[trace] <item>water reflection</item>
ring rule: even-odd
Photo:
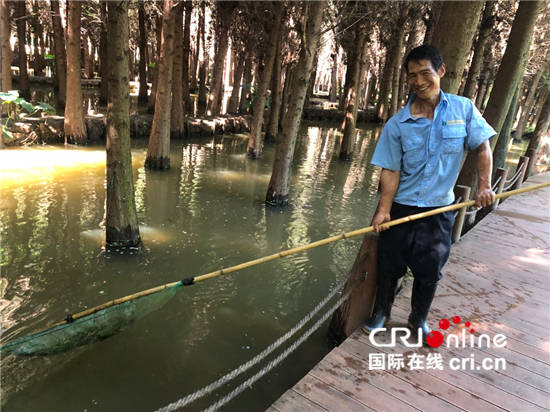
[[[165,173],[144,170],[145,142],[136,141],[132,151],[138,216],[146,249],[140,257],[100,255],[105,198],[104,149],[100,148],[7,150],[0,152],[0,219],[0,249],[2,277],[0,308],[5,338],[22,335],[64,318],[67,314],[167,282],[198,275],[336,234],[368,225],[375,205],[377,184],[372,181],[373,168],[367,164],[374,146],[375,131],[360,129],[354,157],[349,164],[337,160],[341,134],[336,128],[305,124],[298,141],[292,178],[291,205],[288,209],[266,208],[264,201],[275,149],[267,144],[263,158],[253,162],[245,157],[246,140],[239,136],[224,136],[213,140],[197,139],[172,144],[171,169]],[[2,360],[2,391],[5,410],[33,410],[39,403],[44,410],[84,410],[94,403],[104,410],[152,410],[217,378],[258,353],[294,325],[343,278],[353,261],[360,239],[333,244],[183,289],[166,307],[146,317],[118,335],[104,341],[46,359],[15,359],[12,355]],[[241,400],[237,400],[228,410],[261,409],[274,400],[307,365],[307,360],[321,357],[326,349],[321,335],[309,341],[290,366],[278,369]],[[212,399],[206,399],[194,406],[206,408]],[[9,153],[19,159],[8,165]]]

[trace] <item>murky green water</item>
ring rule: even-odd
[[[292,181],[291,207],[284,210],[269,208],[263,202],[271,171],[274,148],[267,145],[264,158],[253,162],[244,156],[246,141],[244,136],[219,137],[213,140],[194,140],[172,144],[171,171],[154,173],[143,168],[146,141],[135,141],[133,152],[137,207],[146,251],[138,256],[107,256],[101,252],[102,233],[99,226],[104,215],[104,148],[38,148],[0,151],[1,191],[0,201],[3,340],[31,332],[57,321],[74,312],[157,285],[200,274],[368,225],[375,205],[378,180],[368,163],[375,145],[375,130],[360,130],[354,161],[345,164],[337,159],[340,136],[334,128],[302,126]],[[159,408],[213,381],[254,356],[292,327],[340,282],[352,265],[360,239],[343,241],[182,289],[167,305],[117,335],[97,343],[50,357],[21,358],[11,355],[2,359],[3,411],[145,411]],[[291,357],[226,407],[226,411],[264,410],[328,351],[325,326]],[[190,411],[206,407],[257,371],[256,367],[207,398],[192,404]]]

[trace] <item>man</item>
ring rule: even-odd
[[[376,328],[381,328],[389,318],[398,279],[404,275],[408,265],[414,276],[410,315],[408,321],[409,327],[415,332],[420,328],[425,339],[430,330],[426,321],[438,282],[442,278],[441,270],[449,255],[454,216],[452,211],[388,228],[383,225],[388,221],[451,204],[454,200],[453,188],[457,179],[465,148],[476,151],[479,180],[475,200],[476,207],[489,206],[496,198],[491,186],[492,155],[488,139],[496,134],[469,99],[441,92],[440,79],[445,75],[445,66],[438,50],[434,46],[424,45],[411,50],[404,62],[408,85],[413,93],[407,105],[387,122],[377,144],[372,163],[382,168],[380,179],[381,195],[372,223],[376,232],[380,232],[378,260],[378,288],[372,317],[364,324],[363,331],[367,333]]]

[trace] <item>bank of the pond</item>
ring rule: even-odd
[[[171,169],[165,172],[144,170],[147,139],[134,139],[132,151],[138,215],[146,250],[138,256],[103,254],[101,248],[105,193],[105,151],[104,146],[8,148],[0,152],[0,265],[3,279],[0,306],[3,318],[3,339],[24,335],[64,318],[67,314],[150,287],[218,269],[369,224],[377,200],[377,171],[368,164],[380,129],[359,129],[356,153],[350,163],[337,160],[341,134],[337,128],[304,122],[298,139],[292,178],[291,206],[286,209],[269,208],[263,203],[274,158],[274,145],[266,144],[264,158],[253,161],[245,157],[246,135],[217,135],[172,142]],[[2,411],[47,410],[154,410],[211,382],[253,357],[290,329],[345,277],[358,249],[358,239],[338,243],[186,288],[163,308],[109,339],[52,357],[17,358],[12,355],[2,358]],[[328,351],[324,327],[289,359],[229,405],[228,410],[263,410]],[[200,410],[231,389],[230,385],[191,406],[190,410]],[[237,379],[238,384],[258,370],[254,369]]]

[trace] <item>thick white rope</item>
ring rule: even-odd
[[[157,412],[169,412],[183,407],[208,394],[222,386],[258,363],[279,347],[314,317],[321,309],[336,293],[342,289],[347,279],[339,284],[311,311],[290,330],[253,358],[214,382],[156,411]]]

